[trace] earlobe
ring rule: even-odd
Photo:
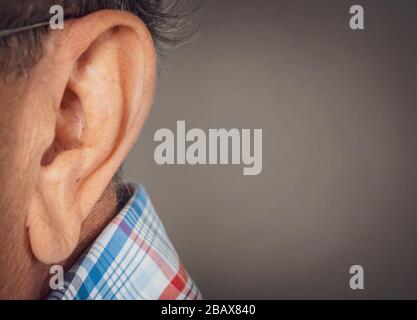
[[[43,263],[57,263],[67,258],[76,247],[79,239],[81,226],[104,191],[134,144],[147,117],[152,103],[156,75],[156,59],[152,41],[147,29],[137,18],[126,13],[110,11],[96,13],[73,22],[70,34],[63,37],[72,40],[59,45],[58,49],[46,52],[52,55],[60,55],[62,62],[66,67],[52,74],[48,74],[48,81],[62,82],[62,89],[50,92],[60,104],[55,111],[55,125],[53,142],[43,153],[35,195],[32,200],[27,220],[30,242],[34,255]],[[84,27],[89,27],[89,35],[85,35]],[[44,74],[39,76],[45,78]]]

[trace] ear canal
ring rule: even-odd
[[[51,164],[60,152],[71,150],[80,147],[82,144],[82,136],[86,127],[86,122],[79,97],[70,88],[66,88],[61,104],[60,108],[57,115],[55,135],[54,141],[45,153],[40,164],[45,167]]]

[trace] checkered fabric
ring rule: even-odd
[[[52,300],[84,300],[88,299],[99,300],[151,300],[164,299],[168,300],[183,299],[202,299],[201,293],[180,262],[177,254],[159,218],[156,213],[146,192],[142,186],[130,185],[130,189],[134,190],[134,194],[126,206],[107,227],[87,251],[66,274],[63,289],[53,291],[48,298]]]

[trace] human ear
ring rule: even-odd
[[[102,194],[134,144],[147,117],[153,100],[156,72],[156,57],[152,39],[145,25],[136,17],[128,13],[109,10],[104,10],[70,22],[65,30],[54,32],[45,42],[45,54],[31,74],[34,98],[39,101],[39,94],[54,102],[51,108],[44,108],[45,117],[52,119],[53,124],[39,129],[44,138],[38,149],[40,162],[33,165],[39,166],[37,178],[27,217],[27,224],[31,248],[37,259],[44,263],[56,263],[64,260],[74,251],[79,240],[81,226]]]

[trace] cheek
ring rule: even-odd
[[[21,117],[14,117],[5,127],[7,134],[1,134],[0,155],[0,255],[3,261],[22,261],[19,257],[24,256],[27,248],[26,219],[30,202],[30,195],[34,189],[34,174],[31,172],[28,157],[29,152],[24,148],[28,145],[24,143],[24,136],[21,131]],[[0,267],[3,271],[7,271],[8,266],[1,265]],[[7,259],[8,256],[13,257],[13,259]],[[10,266],[10,268],[16,268],[16,266]]]
[[[55,129],[55,118],[52,111],[46,112],[44,107],[37,105],[27,105],[21,113],[15,127],[15,142],[13,156],[13,165],[16,176],[14,180],[14,188],[18,188],[17,193],[25,193],[25,197],[30,197],[34,194],[39,173],[41,168],[42,158],[46,151],[53,142]]]

